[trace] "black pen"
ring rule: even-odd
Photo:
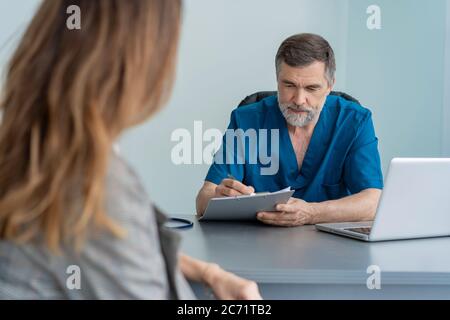
[[[270,192],[254,192],[249,195],[251,196],[265,194],[270,194]],[[233,175],[229,174],[227,174],[227,177],[230,179],[238,181]]]

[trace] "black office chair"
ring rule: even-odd
[[[259,102],[261,100],[269,96],[277,95],[277,91],[261,91],[250,95],[243,99],[238,106],[239,107],[253,103]],[[331,91],[330,94],[331,95],[339,96],[347,100],[360,104],[360,102],[356,99],[349,95],[345,93],[337,91]]]

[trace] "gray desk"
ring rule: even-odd
[[[367,243],[317,231],[312,225],[292,228],[271,227],[255,222],[198,222],[194,216],[179,216],[195,220],[194,228],[180,231],[183,238],[182,251],[194,257],[220,264],[224,268],[241,276],[254,280],[259,284],[263,297],[269,299],[450,299],[450,237],[440,238]],[[368,289],[366,282],[370,274],[366,272],[369,265],[378,265],[381,271],[381,289]],[[200,286],[194,286],[194,290],[200,298],[205,298],[204,291]]]

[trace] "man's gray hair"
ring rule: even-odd
[[[276,55],[275,64],[276,62],[276,72],[278,77],[282,61],[283,62],[292,67],[302,67],[307,66],[316,61],[324,62],[325,66],[325,76],[329,85],[331,85],[335,76],[336,67],[335,58],[333,50],[327,41],[319,35],[307,33],[303,33],[294,35],[284,40],[280,46]]]

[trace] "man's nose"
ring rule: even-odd
[[[297,105],[305,105],[307,100],[306,94],[304,90],[300,88],[300,89],[297,90],[295,96],[294,95],[294,100],[293,102]]]

